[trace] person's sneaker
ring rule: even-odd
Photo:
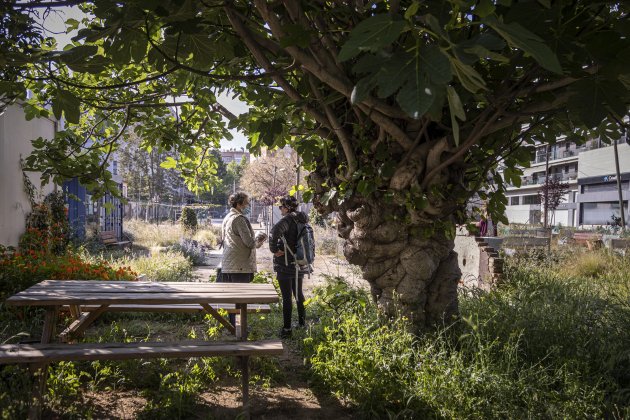
[[[287,329],[283,328],[282,329],[280,332],[280,337],[283,338],[291,338],[292,334],[292,330],[291,329]]]

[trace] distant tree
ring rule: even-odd
[[[271,205],[276,201],[277,196],[286,195],[297,182],[297,157],[295,153],[284,153],[278,150],[278,152],[258,159],[252,162],[245,170],[243,174],[242,181],[243,189],[247,191],[255,198]],[[304,183],[304,175],[302,174],[300,183]]]
[[[568,193],[570,188],[568,183],[564,183],[551,176],[547,176],[545,181],[538,193],[541,205],[541,209],[547,208],[547,220],[549,224],[555,211],[558,207],[565,199],[566,194]]]
[[[198,222],[195,210],[190,207],[184,207],[182,210],[180,221],[184,230],[187,234],[191,235],[195,233],[198,227]]]

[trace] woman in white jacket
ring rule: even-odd
[[[264,235],[256,236],[249,220],[244,214],[249,205],[249,196],[243,192],[237,192],[229,197],[230,210],[223,220],[222,227],[222,237],[223,251],[221,265],[221,275],[219,281],[229,283],[247,283],[251,282],[257,269],[256,262],[256,248],[260,247],[266,239]],[[230,313],[230,321],[234,324],[235,319],[234,315]]]

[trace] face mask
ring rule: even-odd
[[[243,209],[242,213],[245,215],[249,215],[251,212],[251,211],[250,207],[247,207]]]

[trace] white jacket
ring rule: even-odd
[[[225,217],[222,224],[223,246],[223,251],[221,267],[223,273],[254,273],[257,271],[256,260],[256,242],[253,229],[248,219],[240,212],[233,207]]]

